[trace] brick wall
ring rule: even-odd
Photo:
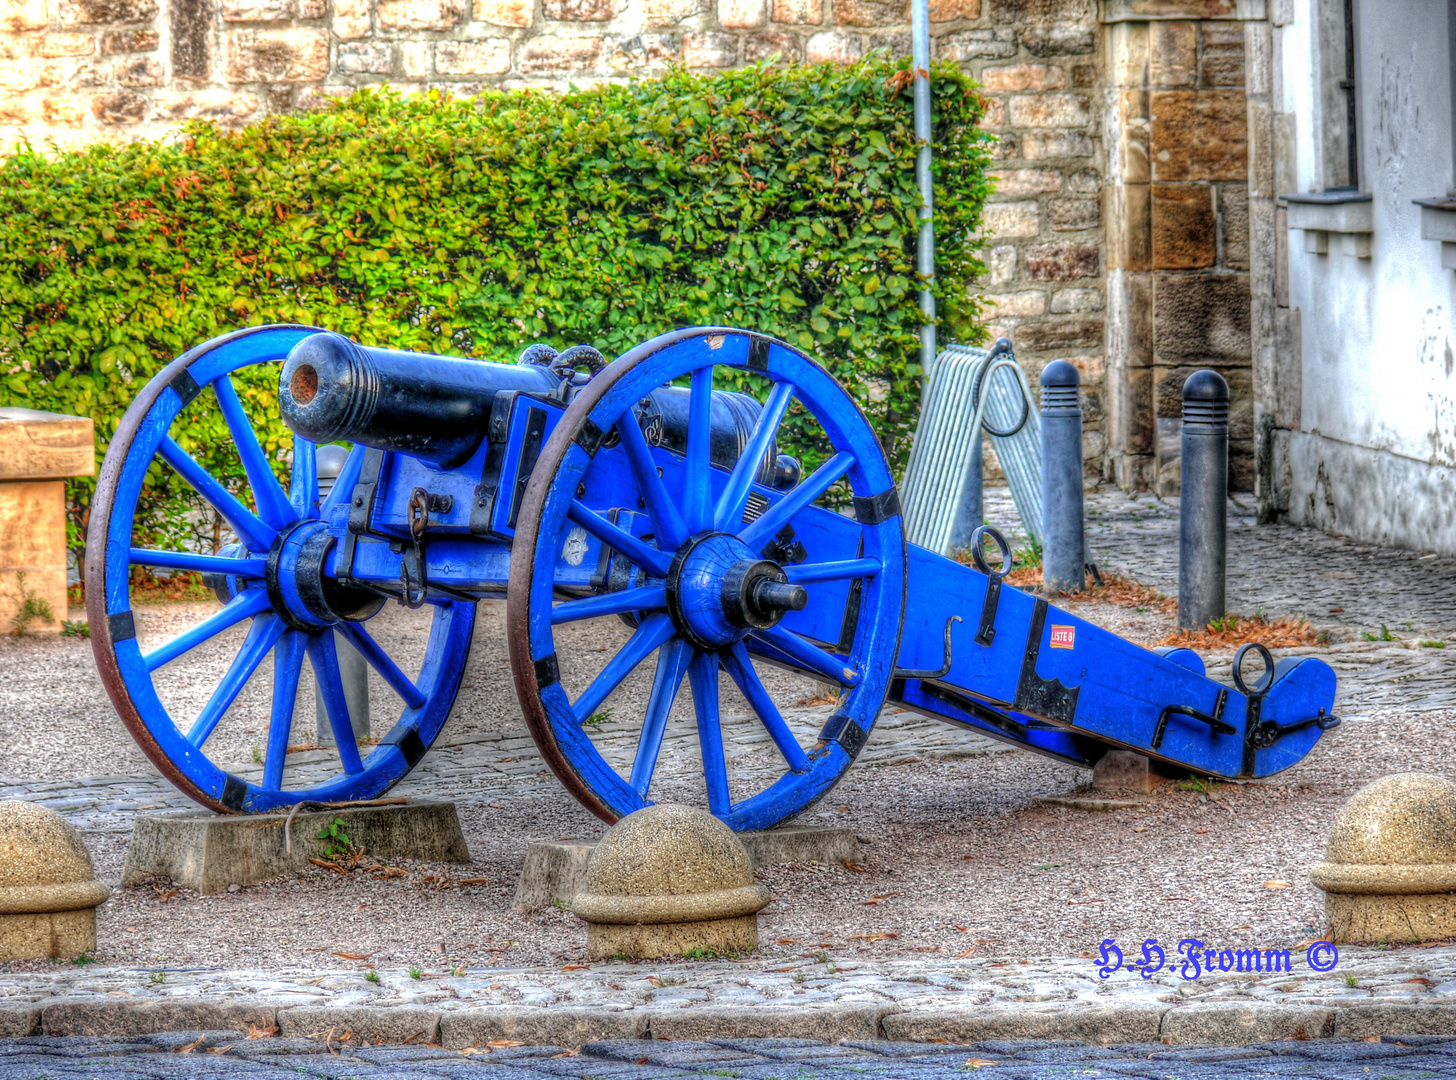
[[[437,86],[464,95],[492,85],[559,87],[654,73],[673,61],[697,68],[729,67],[777,55],[803,60],[852,62],[876,47],[909,52],[909,9],[906,0],[0,0],[0,137],[66,142],[156,135],[190,116],[236,125],[312,104],[357,86],[386,83],[407,91]],[[987,312],[993,332],[1012,336],[1033,380],[1050,358],[1070,357],[1082,368],[1086,385],[1089,472],[1102,469],[1103,278],[1097,8],[1094,0],[930,0],[935,53],[958,63],[983,83],[990,104],[988,124],[999,136],[997,193],[987,211]]]

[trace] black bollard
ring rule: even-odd
[[[1079,372],[1073,364],[1060,359],[1047,365],[1041,376],[1041,457],[1044,594],[1050,596],[1058,592],[1080,592],[1085,585],[1082,425]]]
[[[1225,579],[1227,516],[1229,384],[1215,371],[1204,369],[1194,372],[1184,383],[1181,447],[1180,552],[1178,627],[1198,631],[1225,614]]]

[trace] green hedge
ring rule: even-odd
[[[593,344],[611,356],[677,325],[719,323],[757,329],[794,341],[828,365],[860,398],[898,463],[903,465],[919,395],[913,111],[906,62],[874,57],[856,67],[756,67],[710,75],[674,71],[661,79],[568,92],[491,92],[469,100],[363,91],[322,111],[275,118],[233,133],[194,123],[181,139],[45,153],[24,146],[0,165],[0,402],[94,417],[100,452],[139,386],[184,349],[230,328],[272,322],[300,322],[333,329],[366,343],[508,361],[531,341]],[[988,137],[975,128],[983,106],[970,81],[951,65],[934,69],[939,308],[946,338],[976,340],[977,225],[987,191]],[[209,394],[195,403],[181,440],[240,492],[246,486]],[[158,464],[143,519],[153,533],[201,532],[179,479]],[[274,373],[262,372],[241,391],[280,456],[288,444],[276,414]],[[79,544],[92,480],[71,484],[72,537]],[[802,440],[795,448],[812,464],[820,449]]]

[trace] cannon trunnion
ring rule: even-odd
[[[576,798],[607,821],[651,802],[660,751],[687,682],[707,807],[736,829],[765,829],[802,811],[830,790],[864,747],[885,700],[1057,759],[1088,766],[1109,748],[1133,749],[1201,774],[1262,777],[1292,765],[1333,725],[1334,673],[1318,658],[1285,658],[1246,682],[1239,657],[1233,688],[1206,678],[1196,653],[1146,651],[1014,587],[983,562],[973,568],[905,544],[894,480],[869,422],[824,368],[784,342],[734,328],[700,327],[658,336],[609,364],[593,349],[532,346],[514,366],[369,347],[308,327],[259,327],[216,338],[179,358],[139,393],[112,441],[93,503],[86,574],[93,645],[111,700],[147,755],[186,793],[218,811],[263,811],[301,801],[376,798],[420,761],[450,715],[468,655],[478,601],[504,595],[512,677],[526,721],[546,762]],[[218,550],[154,550],[134,535],[134,510],[156,461],[183,477],[228,526]],[[131,606],[135,567],[203,574],[222,608],[168,641],[142,640]],[[398,721],[377,745],[356,744],[338,671],[336,639],[354,646],[399,699]],[[734,780],[720,725],[723,678],[735,685],[783,767],[767,786]],[[338,746],[335,770],[295,770],[286,758],[303,658],[312,666]],[[293,436],[286,487],[232,384],[238,371],[278,363],[280,411]],[[179,442],[188,408],[220,408],[248,482],[244,499],[205,470]],[[261,762],[226,761],[213,732],[237,720],[243,687],[270,655],[274,677]],[[400,666],[368,627],[388,599],[431,613],[423,663]],[[205,704],[167,693],[169,674],[221,640],[234,659]],[[839,688],[827,716],[786,709],[783,697],[803,694],[761,674],[778,667]],[[630,763],[609,761],[598,736],[611,706],[638,733]],[[320,500],[314,446],[335,440],[353,445],[332,492]],[[777,433],[792,409],[805,445],[821,447],[807,469],[778,450]],[[613,696],[652,658],[634,701]]]

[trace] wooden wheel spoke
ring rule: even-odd
[[[620,553],[636,564],[647,569],[659,577],[665,576],[671,564],[671,557],[665,552],[649,545],[598,515],[577,500],[573,500],[567,509],[570,519],[580,525],[602,542]]]
[[[159,453],[194,489],[224,517],[248,549],[255,551],[268,551],[277,535],[277,530],[269,525],[228,491],[169,436],[164,436],[159,446]]]
[[[791,770],[797,774],[807,771],[810,762],[776,706],[753,666],[747,648],[739,641],[722,658],[723,666],[751,706]]]
[[[669,617],[664,612],[650,616],[636,629],[625,645],[617,652],[572,706],[578,724],[585,722],[633,670],[673,635],[674,627]]]
[[[715,654],[696,653],[689,666],[689,676],[692,688],[705,779],[710,811],[720,817],[728,815],[731,807],[720,719],[719,696],[718,660]]]
[[[337,660],[336,644],[332,630],[326,629],[321,633],[309,636],[307,646],[309,658],[316,676],[344,771],[349,775],[357,775],[364,770],[358,749]]]
[[[710,364],[692,372],[686,450],[686,467],[684,471],[683,515],[690,533],[694,534],[710,527],[711,425],[713,366]]]
[[[289,502],[296,516],[302,518],[319,517],[318,497],[319,489],[318,481],[316,444],[295,434],[293,441],[293,457],[291,479],[289,491]]]
[[[270,605],[268,597],[264,590],[257,588],[247,590],[235,596],[220,611],[144,656],[143,661],[147,671],[151,672],[198,646],[244,619],[258,614],[268,609]]]
[[[281,788],[307,635],[299,630],[286,630],[274,650],[274,677],[273,696],[264,762],[263,789],[278,792]]]
[[[620,440],[635,474],[660,544],[664,550],[677,550],[688,538],[688,531],[659,474],[643,433],[630,411],[616,422]]]
[[[398,666],[361,624],[345,621],[335,626],[365,659],[385,680],[410,708],[419,708],[425,704],[426,698],[416,685]]]
[[[764,455],[793,399],[795,388],[792,384],[786,382],[776,384],[759,418],[747,445],[737,461],[715,509],[713,528],[722,531],[730,531],[740,523],[746,506],[751,485],[761,465]]]
[[[824,680],[838,683],[844,686],[853,687],[861,681],[861,676],[834,656],[808,641],[798,634],[778,627],[764,630],[753,630],[752,636],[777,649],[795,662],[821,676]]]
[[[363,462],[363,451],[351,452],[333,486],[320,508],[320,516],[327,521],[340,501],[347,502],[351,499],[355,487],[358,482]]]
[[[853,467],[856,462],[855,456],[847,451],[840,451],[823,464],[810,476],[768,509],[763,515],[742,529],[738,535],[750,547],[756,549],[773,537],[800,512],[821,496]]]
[[[647,586],[621,590],[583,599],[563,602],[553,607],[551,617],[553,625],[608,615],[624,614],[638,611],[659,609],[665,607],[667,600],[666,586]]]
[[[201,748],[249,679],[276,644],[286,628],[282,620],[269,611],[256,616],[242,647],[186,736],[193,746]]]
[[[185,552],[169,552],[133,547],[129,553],[129,562],[134,565],[234,576],[245,579],[260,579],[265,575],[266,561],[261,558],[234,558]]]
[[[669,716],[685,675],[692,649],[683,640],[673,638],[660,650],[653,684],[630,776],[629,783],[641,796],[646,797],[660,752]]]
[[[803,584],[847,579],[870,578],[875,576],[881,571],[881,562],[876,558],[860,558],[859,559],[836,561],[814,564],[801,564],[783,567],[790,583]]]
[[[259,442],[252,423],[244,410],[229,376],[224,375],[217,378],[212,385],[254,495],[259,516],[276,530],[298,517],[283,490]]]

